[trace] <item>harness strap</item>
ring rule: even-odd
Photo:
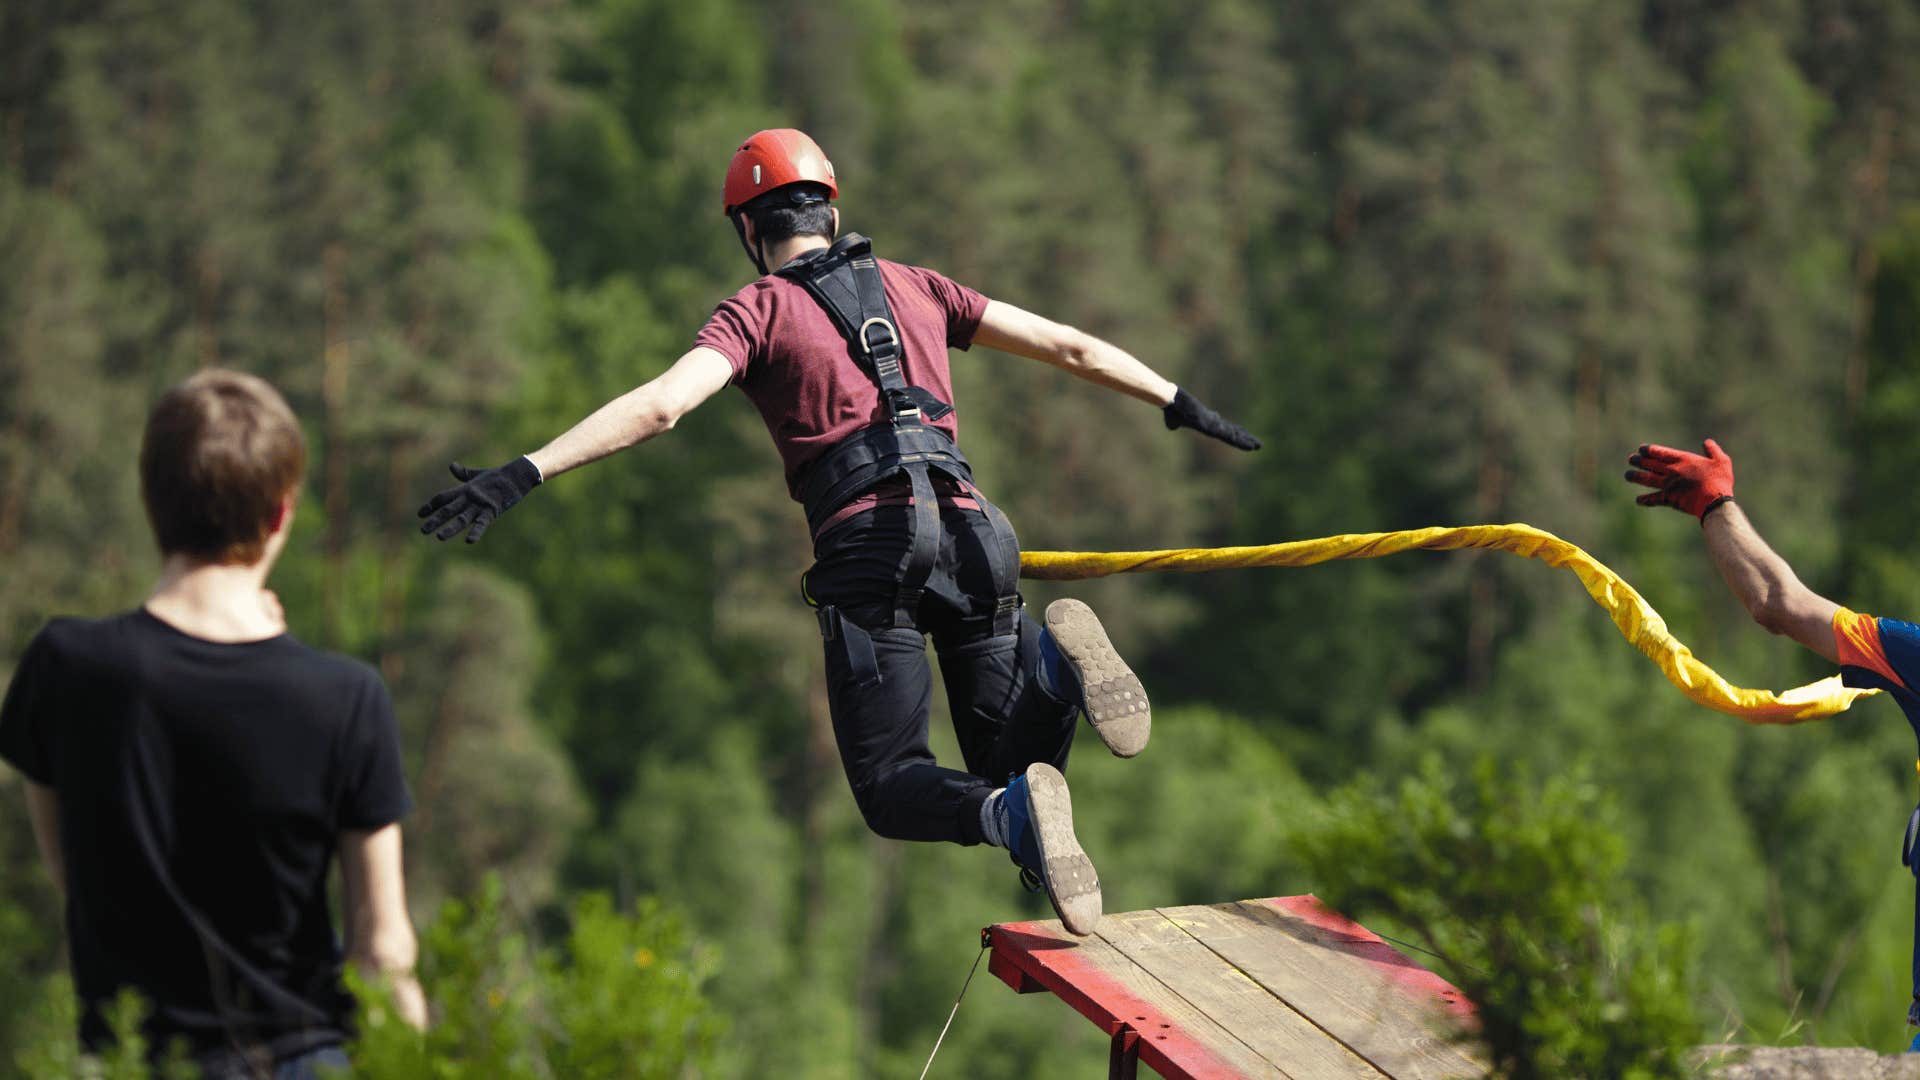
[[[968,481],[964,486],[975,498],[993,536],[993,542],[987,552],[991,577],[996,597],[992,632],[995,637],[1013,634],[1017,631],[1022,599],[1018,590],[1020,556],[1017,536],[1003,512]]]
[[[937,556],[940,536],[939,507],[926,467],[907,470],[912,490],[912,524],[907,548],[896,571],[894,626],[902,628],[911,628],[917,625],[917,611]]]
[[[975,494],[995,539],[987,552],[996,596],[992,630],[996,636],[1016,632],[1019,609],[1017,540],[1003,514],[972,487],[970,467],[945,433],[927,425],[951,412],[953,407],[922,387],[910,385],[905,375],[903,343],[885,293],[884,279],[868,238],[852,232],[825,248],[788,262],[776,273],[800,284],[826,311],[848,345],[849,356],[878,384],[888,419],[851,436],[814,463],[802,486],[802,501],[816,536],[837,509],[887,475],[905,475],[912,492],[912,524],[908,547],[896,570],[893,625],[912,628],[939,550],[941,529],[931,473],[936,470]]]
[[[1916,851],[1916,839],[1920,837],[1920,807],[1916,807],[1908,822],[1903,839],[1902,862],[1916,878],[1914,932],[1911,968],[1913,998],[1909,1008],[1908,1025],[1920,1026],[1920,851]]]
[[[868,238],[852,232],[821,251],[807,254],[782,266],[778,272],[806,289],[832,318],[855,359],[878,384],[893,407],[896,395],[912,390],[902,371],[902,345],[884,289],[884,282]]]
[[[963,485],[971,478],[970,467],[948,437],[937,428],[921,424],[884,424],[866,428],[849,436],[811,465],[802,479],[800,495],[813,534],[818,536],[832,513],[885,478],[903,473],[916,464],[935,469]]]

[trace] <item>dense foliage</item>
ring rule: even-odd
[[[351,970],[347,980],[361,1000],[352,1072],[362,1080],[532,1080],[550,1077],[601,1077],[610,1080],[664,1080],[699,1075],[710,1063],[723,1028],[701,991],[715,958],[688,943],[682,921],[651,902],[630,913],[615,910],[606,894],[586,893],[572,905],[563,945],[544,944],[526,915],[509,910],[497,877],[488,877],[470,903],[450,900],[423,929],[419,974],[433,988],[435,1021],[423,1036],[399,1021],[384,984],[364,982]],[[178,1045],[149,1065],[149,1045],[140,1028],[147,1006],[133,991],[125,991],[107,1012],[116,1045],[106,1053],[82,1057],[73,1032],[77,1017],[72,985],[63,973],[31,981],[9,972],[0,987],[38,989],[11,1032],[0,1076],[34,1080],[190,1080],[197,1074]]]
[[[1620,875],[1628,854],[1610,825],[1611,805],[1596,786],[1578,773],[1537,784],[1483,757],[1465,783],[1430,759],[1419,773],[1384,791],[1375,780],[1359,781],[1332,794],[1294,837],[1303,862],[1327,901],[1342,909],[1366,911],[1380,934],[1401,934],[1476,1005],[1477,1033],[1497,1076],[1518,1080],[1573,1076],[1650,1079],[1691,1075],[1685,1052],[1700,1041],[1701,1026],[1692,1001],[1692,935],[1685,924],[1652,925]]]
[[[715,1075],[899,1075],[919,1068],[984,923],[1039,914],[999,852],[884,844],[865,834],[833,752],[815,630],[795,593],[810,552],[756,416],[729,393],[651,446],[544,486],[472,550],[415,536],[411,510],[446,482],[445,461],[503,462],[672,362],[711,308],[751,273],[716,207],[724,160],[746,131],[793,123],[818,136],[838,165],[846,221],[896,256],[1119,341],[1268,440],[1247,456],[1164,430],[1153,411],[1038,365],[981,351],[954,356],[964,447],[1029,548],[1111,549],[1265,541],[1430,524],[1525,520],[1583,544],[1638,585],[1696,651],[1738,683],[1786,687],[1821,672],[1808,656],[1752,627],[1715,581],[1688,520],[1635,508],[1617,472],[1633,445],[1717,437],[1738,460],[1741,502],[1813,586],[1862,610],[1914,618],[1920,598],[1909,498],[1920,371],[1920,16],[1905,0],[1374,0],[1009,0],[992,6],[896,0],[437,0],[264,6],[233,0],[19,0],[0,9],[0,662],[53,613],[101,613],[136,603],[155,567],[133,485],[138,422],[156,390],[206,362],[250,368],[283,385],[307,423],[316,463],[276,585],[302,638],[369,658],[396,689],[420,811],[409,821],[410,881],[422,916],[498,871],[512,911],[561,911],[578,892],[662,897],[719,953],[707,990],[729,1027]],[[1457,553],[1288,571],[1106,581],[1076,588],[1142,666],[1159,709],[1153,747],[1128,763],[1083,746],[1071,778],[1111,910],[1321,889],[1282,828],[1351,777],[1401,777],[1429,756],[1464,776],[1484,757],[1552,779],[1582,766],[1618,809],[1622,888],[1649,923],[1691,922],[1700,948],[1697,1013],[1715,1034],[1903,1046],[1911,883],[1893,857],[1912,791],[1910,735],[1885,699],[1823,726],[1759,731],[1688,705],[1618,639],[1570,580],[1523,561]],[[974,1076],[1071,1074],[1096,1064],[1105,1043],[1066,1009],[977,986],[941,1057]],[[59,960],[23,814],[0,814],[0,970],[37,978]],[[24,1020],[0,979],[0,1033]],[[809,1053],[789,1053],[801,1009]]]
[[[354,1058],[356,1075],[372,1078],[439,1078],[443,1080],[533,1080],[545,1077],[598,1077],[664,1080],[696,1074],[710,1060],[720,1029],[700,991],[712,959],[690,949],[679,920],[648,904],[631,916],[615,911],[605,894],[587,894],[575,903],[564,949],[541,946],[504,906],[497,879],[489,879],[471,905],[449,900],[424,935],[420,976],[433,989],[436,1021],[423,1037],[398,1021],[379,986],[355,985],[364,1000]]]

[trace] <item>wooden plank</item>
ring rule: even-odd
[[[1165,918],[1383,1072],[1402,1080],[1437,1080],[1485,1076],[1488,1066],[1448,1036],[1460,1029],[1461,1017],[1450,1013],[1446,990],[1462,1005],[1458,992],[1363,929],[1316,904],[1279,908],[1265,901],[1162,909]]]
[[[1299,1077],[1380,1080],[1384,1073],[1319,1028],[1287,1004],[1159,912],[1144,911],[1105,916],[1094,934],[1228,1032],[1232,1032],[1262,1057]]]
[[[1167,1080],[1309,1080],[1311,1073],[1289,1074],[1251,1049],[1245,1043],[1096,936],[1081,939],[1066,932],[1057,920],[995,925],[989,932],[995,960],[1005,962],[989,968],[1018,990],[1028,978],[1050,990],[1109,1035],[1129,1028],[1139,1033],[1140,1058]]]
[[[1316,896],[1310,894],[1246,902],[1293,916],[1324,932],[1329,942],[1338,942],[1340,950],[1376,961],[1381,970],[1419,999],[1441,1001],[1448,1012],[1460,1020],[1470,1022],[1474,1016],[1474,1006],[1457,988],[1397,950],[1371,931],[1322,903]]]

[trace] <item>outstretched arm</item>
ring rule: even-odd
[[[1728,500],[1702,520],[1709,554],[1725,581],[1755,621],[1772,633],[1785,635],[1831,661],[1839,662],[1833,619],[1839,605],[1804,586],[1788,563],[1764,541],[1738,504]]]
[[[1628,480],[1654,489],[1636,499],[1642,505],[1671,507],[1699,518],[1710,556],[1724,580],[1754,620],[1771,633],[1784,634],[1830,661],[1839,662],[1832,620],[1839,606],[1805,586],[1784,559],[1767,545],[1733,497],[1733,466],[1731,457],[1714,441],[1707,439],[1703,455],[1656,445],[1644,445],[1629,460]]]
[[[1160,408],[1169,405],[1176,396],[1177,386],[1122,349],[1068,325],[1061,324],[1002,301],[989,300],[973,340],[975,344],[1055,365],[1081,378],[1118,391]]]
[[[1092,335],[997,300],[989,301],[973,339],[974,343],[1057,366],[1077,376],[1162,408],[1168,428],[1189,427],[1243,450],[1259,449],[1261,442],[1238,425],[1222,417],[1121,348]]]
[[[611,401],[529,456],[544,481],[648,440],[672,428],[680,418],[723,388],[732,377],[731,363],[716,350],[698,346],[685,354],[663,374]]]
[[[695,347],[661,375],[611,401],[532,454],[492,469],[471,469],[455,463],[450,468],[459,485],[436,494],[420,508],[421,531],[444,541],[465,531],[468,543],[476,543],[492,522],[545,480],[648,440],[672,428],[680,418],[725,386],[732,376],[731,363],[711,348]]]

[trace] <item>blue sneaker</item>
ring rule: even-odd
[[[1095,614],[1083,601],[1061,598],[1048,606],[1040,642],[1041,685],[1055,698],[1078,706],[1112,754],[1123,758],[1138,755],[1148,743],[1151,730],[1150,707],[1142,683],[1116,651]]]
[[[1063,774],[1046,763],[1034,763],[1008,783],[1002,797],[1008,814],[1008,848],[1028,887],[1043,889],[1065,928],[1078,936],[1092,933],[1102,914],[1102,893],[1095,869],[1073,833],[1070,797]]]
[[[1907,1053],[1920,1053],[1920,1034],[1916,1034],[1909,1046]]]

